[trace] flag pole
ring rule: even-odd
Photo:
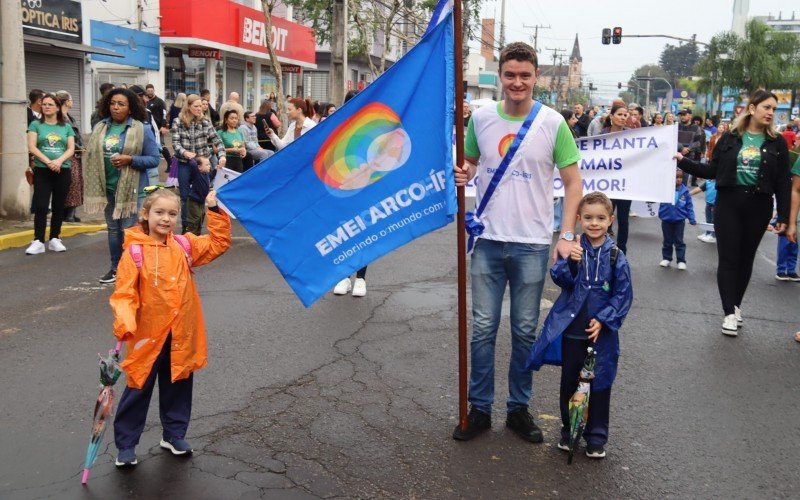
[[[467,311],[466,288],[466,243],[465,220],[465,187],[457,187],[458,212],[457,217],[458,300],[458,316],[459,412],[459,424],[462,431],[467,431]],[[461,166],[464,162],[464,135],[463,112],[464,88],[463,83],[462,0],[455,0],[453,12],[454,29],[455,97],[455,110],[454,119],[455,129],[456,165]]]

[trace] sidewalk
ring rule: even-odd
[[[33,216],[31,215],[29,219],[24,221],[5,219],[0,218],[0,251],[12,248],[18,248],[27,246],[34,239],[33,232]],[[105,220],[102,215],[86,216],[79,207],[77,215],[82,221],[78,223],[65,222],[62,227],[61,237],[66,238],[81,234],[103,231],[106,229]],[[49,226],[47,230],[49,233]]]

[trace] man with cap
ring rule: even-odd
[[[702,151],[705,138],[704,130],[692,123],[692,111],[687,108],[679,110],[678,141],[678,152],[694,161],[700,161]],[[688,184],[688,174],[683,177],[683,185]]]

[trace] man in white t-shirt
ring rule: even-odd
[[[561,236],[552,254],[567,257],[575,241],[574,230],[582,188],[578,164],[580,155],[569,127],[559,112],[543,105],[479,219],[485,228],[475,245],[471,260],[471,276],[473,311],[473,327],[469,392],[470,410],[466,432],[457,426],[453,434],[454,439],[469,440],[491,427],[491,414],[494,395],[494,367],[495,345],[506,284],[510,289],[510,311],[512,350],[508,375],[507,426],[527,441],[538,443],[544,439],[528,410],[532,389],[532,373],[524,368],[536,332],[541,296],[546,277],[552,239],[554,171],[558,167],[565,189],[564,211]],[[478,206],[494,173],[534,105],[532,94],[539,71],[535,49],[524,43],[516,42],[504,47],[499,60],[499,76],[506,99],[494,106],[482,107],[472,114],[465,139],[465,166],[455,168],[456,185],[462,186],[480,172],[476,182],[476,206]]]

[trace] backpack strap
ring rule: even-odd
[[[610,262],[613,270],[614,267],[615,268],[617,261],[620,249],[615,245],[611,247],[610,254]]]
[[[143,252],[141,244],[131,244],[128,248],[130,254],[135,264],[137,269],[141,269],[143,262]]]
[[[191,244],[188,238],[184,235],[173,234],[174,241],[177,241],[184,251],[186,255],[187,264],[191,273],[194,273],[192,266],[192,249]]]

